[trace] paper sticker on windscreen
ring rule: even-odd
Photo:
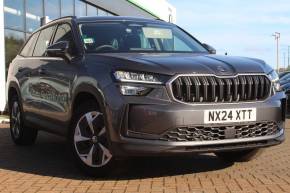
[[[94,43],[94,39],[92,38],[84,38],[83,40],[85,44],[93,44]]]
[[[147,38],[162,39],[172,39],[172,31],[169,29],[162,28],[148,27],[143,27],[142,29],[145,37]]]

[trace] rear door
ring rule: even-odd
[[[26,59],[25,62],[31,69],[30,77],[25,86],[22,86],[23,90],[22,93],[24,100],[25,98],[24,104],[24,108],[26,112],[27,117],[27,121],[36,127],[41,128],[45,127],[46,122],[44,121],[44,117],[47,105],[46,106],[47,100],[47,96],[46,92],[47,88],[46,85],[42,84],[40,75],[41,73],[41,68],[43,64],[49,63],[49,60],[45,53],[47,47],[50,43],[53,34],[56,27],[55,25],[42,29],[39,33],[38,38],[33,50],[29,50],[32,56]]]
[[[31,35],[31,36],[24,47],[15,61],[14,66],[15,64],[15,69],[17,70],[16,74],[17,82],[18,80],[21,96],[22,105],[24,113],[24,118],[30,120],[34,117],[34,113],[36,112],[36,106],[35,106],[37,99],[33,95],[33,93],[31,93],[31,87],[35,85],[39,80],[38,73],[39,62],[33,57],[33,53],[35,45],[39,36],[40,32],[37,32]]]

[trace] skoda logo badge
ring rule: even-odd
[[[218,65],[217,70],[221,72],[226,72],[226,69],[221,66],[219,66]]]

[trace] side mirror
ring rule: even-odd
[[[210,54],[216,54],[216,50],[211,46],[207,44],[204,43],[203,46],[208,50]]]
[[[59,42],[58,42],[47,47],[46,52],[47,55],[53,57],[61,57],[65,59],[69,60],[71,59],[71,55],[69,51],[70,50],[69,43],[68,41],[61,41]]]

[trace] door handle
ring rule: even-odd
[[[42,68],[39,68],[38,71],[39,74],[44,75],[48,72],[44,69]]]

